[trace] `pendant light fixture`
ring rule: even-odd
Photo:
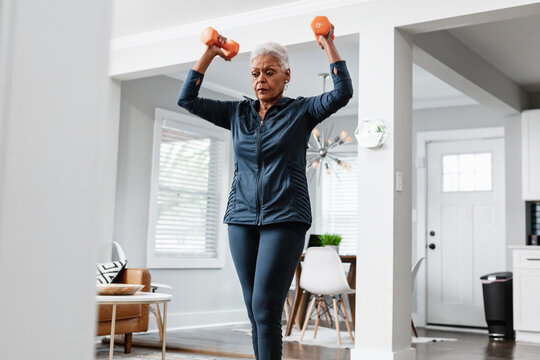
[[[348,170],[350,169],[349,165],[344,161],[340,160],[336,151],[336,147],[348,142],[352,141],[352,137],[347,135],[345,130],[341,131],[338,135],[332,138],[333,123],[328,131],[326,128],[326,121],[321,122],[321,132],[316,128],[313,130],[308,143],[306,172],[308,172],[310,179],[318,172],[318,178],[317,182],[319,183],[323,169],[328,174],[334,173],[340,179],[334,166],[338,165]],[[326,80],[330,73],[322,73],[318,75],[323,80],[323,93],[325,92],[326,86]]]

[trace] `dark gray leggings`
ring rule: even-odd
[[[260,226],[229,224],[228,229],[230,250],[242,288],[244,300],[252,327],[252,341],[256,360],[281,360],[282,352],[282,336],[281,319],[284,302],[303,249],[307,228],[306,224],[298,222],[285,222]]]

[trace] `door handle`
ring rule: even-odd
[[[432,230],[432,231],[429,232],[429,235],[433,237],[433,235],[434,237],[436,233]]]
[[[435,250],[436,246],[434,243],[432,243],[428,245],[429,248],[433,250],[434,248]]]

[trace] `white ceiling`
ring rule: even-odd
[[[113,21],[112,38],[159,30],[175,26],[183,25],[200,21],[207,19],[211,19],[283,4],[292,2],[285,0],[273,0],[270,5],[269,2],[248,0],[229,0],[216,4],[216,1],[202,0],[197,1],[189,0],[113,0]]]
[[[527,92],[540,92],[540,41],[538,37],[540,33],[540,16],[531,16],[523,18],[471,26],[450,30],[451,34],[481,57],[524,88]]]

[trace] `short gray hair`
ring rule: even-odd
[[[268,55],[273,57],[277,59],[283,71],[285,71],[290,68],[289,63],[288,51],[285,47],[278,43],[274,42],[269,42],[257,45],[251,53],[250,62],[250,66],[254,59],[262,55]]]

